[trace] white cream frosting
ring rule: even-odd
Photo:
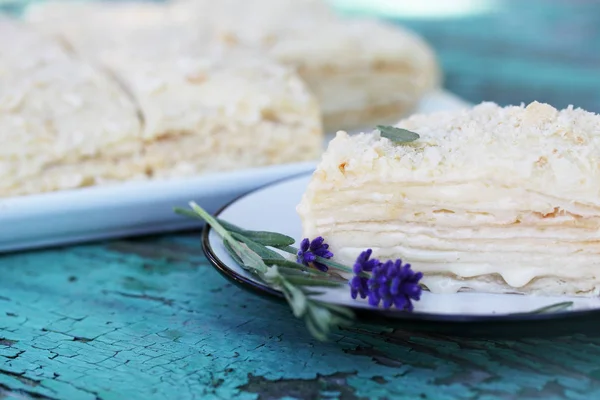
[[[484,103],[469,110],[412,116],[397,125],[419,133],[421,138],[412,143],[399,145],[381,137],[378,131],[351,136],[341,131],[330,144],[298,208],[306,237],[325,236],[338,259],[349,262],[368,246],[380,257],[405,259],[424,272],[432,290],[445,291],[461,288],[474,288],[464,279],[477,278],[477,290],[486,290],[480,279],[487,276],[501,276],[508,290],[523,290],[542,277],[571,281],[600,282],[600,116],[572,107],[559,111],[546,104],[534,103],[527,106],[501,108],[493,103]],[[463,281],[451,286],[448,279],[428,279],[443,274]],[[595,291],[587,286],[580,291]]]

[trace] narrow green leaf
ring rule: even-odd
[[[352,320],[338,315],[333,315],[331,318],[331,322],[330,322],[332,326],[340,327],[342,326],[346,327],[352,325]]]
[[[309,271],[305,270],[301,270],[296,268],[293,268],[282,266],[275,264],[270,264],[273,265],[277,265],[278,268],[281,275],[285,277],[286,279],[292,276],[309,277],[313,276],[314,277],[323,279],[323,277],[312,275],[311,275]],[[268,263],[265,264],[269,265]],[[326,276],[325,279],[327,279]]]
[[[322,306],[327,308],[334,313],[335,313],[347,320],[350,320],[354,319],[355,315],[354,314],[349,308],[332,304],[327,303],[318,302]]]
[[[291,269],[295,269],[307,272],[316,275],[325,276],[329,276],[328,272],[324,272],[314,268],[305,266],[305,265],[292,261],[284,259],[277,259],[263,258],[263,261],[268,265],[276,265],[280,267],[286,267]]]
[[[295,243],[295,240],[289,236],[274,232],[264,231],[259,231],[247,230],[235,225],[221,219],[217,219],[220,224],[228,230],[242,235],[256,242],[265,246],[280,247],[291,245]]]
[[[205,210],[194,202],[190,202],[189,204],[192,209],[198,216],[204,220],[224,239],[233,239],[229,233],[222,225],[218,223],[218,221]]]
[[[561,302],[546,306],[539,308],[529,312],[527,313],[536,314],[549,313],[561,311],[569,309],[573,304],[572,300],[566,302]]]
[[[262,258],[274,259],[278,259],[285,260],[283,256],[275,251],[268,248],[263,245],[256,242],[243,235],[236,232],[232,232],[231,235],[237,240],[246,244],[250,249],[256,253]]]
[[[332,319],[332,315],[325,307],[320,307],[312,302],[307,311],[307,317],[311,319],[314,323],[318,330],[322,332],[327,336],[330,331],[332,327],[330,323]]]
[[[309,305],[307,309],[307,314],[305,318],[305,322],[308,329],[315,338],[323,341],[327,339],[332,329],[341,326],[350,326],[355,315],[350,310],[340,306],[330,305],[317,301],[309,300]]]
[[[337,314],[333,312],[326,307],[323,307],[329,311],[329,319],[328,323],[330,327],[329,330],[331,331],[333,327],[347,326],[351,326],[353,321],[353,317],[349,318],[343,315]]]
[[[310,277],[327,281],[332,280],[328,276],[314,275],[311,271],[307,270],[301,270],[296,268],[292,268],[278,265],[276,264],[271,264],[277,266],[281,275],[287,279],[292,276],[301,277]]]
[[[256,242],[266,246],[279,247],[283,247],[294,244],[295,240],[288,236],[281,234],[272,232],[264,231],[246,231],[242,234]]]
[[[216,218],[219,223],[226,229],[231,232],[236,232],[241,234],[245,234],[246,230],[238,226],[226,221],[219,218]]]
[[[261,274],[267,272],[268,268],[259,255],[253,251],[244,243],[236,242],[232,239],[233,240],[226,240],[230,242],[232,248],[242,262],[242,266],[247,269],[253,270]]]
[[[233,249],[230,243],[230,242],[224,240],[223,243],[224,246],[229,255],[233,258],[236,263],[241,266],[244,266],[243,262],[241,259]]]
[[[282,285],[283,292],[287,300],[291,307],[295,317],[300,318],[305,314],[307,306],[307,299],[303,292],[285,280],[283,280]]]
[[[306,288],[302,288],[303,291],[308,298],[326,294],[324,290],[317,290],[313,288],[309,287],[304,287]],[[310,300],[313,301],[315,300]]]
[[[329,332],[327,331],[324,332],[320,330],[318,325],[313,321],[313,319],[308,316],[307,316],[303,319],[305,320],[305,324],[308,330],[314,338],[320,341],[327,341]]]
[[[322,278],[298,277],[294,276],[285,277],[287,281],[297,286],[308,287],[306,286],[325,287],[337,287],[341,286],[346,285],[346,282],[330,280],[326,280]]]
[[[404,129],[391,126],[386,126],[378,125],[376,128],[381,132],[381,136],[387,138],[392,141],[396,143],[407,143],[412,142],[420,138],[420,135],[414,132]]]
[[[340,278],[336,277],[315,269],[301,266],[305,268],[300,268],[296,267],[295,263],[286,264],[291,266],[282,265],[282,260],[263,259],[266,265],[271,266],[276,266],[281,276],[287,279],[291,276],[310,278],[312,278],[328,282],[341,282],[346,283],[346,280],[341,280]]]
[[[179,207],[175,207],[177,208],[174,208],[174,212],[177,214],[191,218],[203,220],[204,222],[204,219],[192,210],[184,209]]]
[[[284,259],[278,258],[266,258],[266,257],[262,260],[268,265],[277,265],[282,267],[295,268],[300,270],[304,270],[309,271],[309,268],[302,264],[283,258]],[[317,271],[320,272],[322,271]]]
[[[272,247],[277,247],[278,249],[286,252],[290,254],[294,254],[294,255],[298,253],[298,249],[292,246],[274,246]]]
[[[322,258],[324,257],[317,256],[315,260],[329,267],[341,270],[347,272],[353,272],[353,269],[345,265],[336,262],[330,259]]]

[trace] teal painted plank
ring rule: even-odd
[[[439,21],[401,19],[397,21],[408,26],[423,35],[438,52],[446,76],[445,85],[448,89],[473,102],[485,101],[495,101],[501,104],[516,104],[538,100],[562,107],[572,104],[596,112],[600,112],[600,80],[597,75],[600,70],[600,3],[592,0],[579,1],[553,0],[507,0],[498,2],[500,6],[496,12],[454,19]]]
[[[44,398],[79,399],[163,399],[176,395],[181,399],[206,398],[279,398],[286,396],[297,398],[423,398],[440,399],[519,398],[540,392],[551,398],[575,398],[600,392],[600,338],[575,337],[552,340],[494,341],[411,335],[407,332],[361,327],[338,332],[329,343],[317,343],[306,332],[302,323],[293,318],[287,307],[254,296],[232,286],[214,271],[200,254],[197,235],[180,235],[0,256],[0,323],[3,348],[0,357],[0,387]]]

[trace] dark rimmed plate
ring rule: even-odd
[[[525,296],[521,295],[472,293],[442,294],[424,293],[422,299],[415,303],[415,311],[411,313],[370,307],[365,301],[354,300],[350,297],[348,287],[330,289],[321,297],[323,301],[350,307],[356,314],[359,321],[373,323],[387,327],[418,331],[432,331],[445,334],[485,337],[535,337],[564,335],[576,333],[596,334],[600,327],[600,298],[595,298]],[[274,231],[286,234],[299,240],[301,236],[300,220],[296,213],[296,207],[310,179],[309,173],[274,183],[244,195],[222,208],[217,214],[221,218],[246,229]],[[227,253],[220,238],[210,227],[205,226],[202,241],[204,251],[209,260],[223,276],[245,289],[259,295],[266,296],[274,300],[284,301],[283,295],[241,268]],[[569,310],[550,313],[530,313],[538,308],[565,301],[572,301],[573,305]]]

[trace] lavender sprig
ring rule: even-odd
[[[249,231],[227,222],[212,217],[195,203],[189,203],[193,211],[176,209],[179,214],[204,219],[224,240],[224,246],[238,264],[256,273],[261,279],[266,280],[264,275],[269,267],[279,266],[278,270],[297,282],[310,282],[312,286],[322,282],[322,286],[329,286],[339,284],[340,280],[326,272],[331,268],[354,273],[354,277],[349,282],[351,298],[368,298],[370,306],[378,306],[381,302],[384,308],[389,308],[393,305],[400,309],[409,311],[413,309],[412,300],[418,301],[422,292],[419,284],[422,274],[413,272],[409,264],[403,265],[401,260],[383,262],[371,257],[373,251],[369,248],[358,256],[352,268],[331,260],[334,256],[324,238],[319,236],[312,240],[305,238],[301,241],[299,250],[290,245],[291,238],[282,234],[263,231]],[[267,246],[296,255],[296,263],[286,259]],[[241,255],[251,256],[253,260],[245,260]],[[298,274],[305,276],[308,280],[298,279]]]
[[[358,294],[363,298],[368,297],[370,305],[377,306],[381,300],[385,308],[393,303],[400,308],[410,310],[412,306],[411,300],[417,300],[421,290],[418,286],[419,275],[410,275],[405,268],[396,271],[396,264],[382,264],[379,260],[370,258],[372,251],[368,250],[360,255],[352,268],[332,260],[333,255],[323,237],[318,237],[312,240],[306,238],[301,241],[299,250],[293,247],[293,240],[287,236],[271,232],[246,230],[212,216],[195,203],[190,202],[191,210],[175,209],[178,213],[203,220],[210,225],[223,240],[224,247],[238,264],[271,286],[281,291],[292,309],[295,316],[304,319],[308,329],[318,340],[325,340],[334,326],[350,324],[354,314],[347,308],[324,303],[314,299],[310,296],[320,293],[312,288],[336,286],[346,284],[346,280],[333,273],[329,268],[357,274],[350,282],[352,298]],[[295,261],[284,258],[277,250],[282,250],[295,256]],[[388,275],[391,280],[387,281]]]
[[[283,247],[288,246],[289,242],[284,235],[270,233],[247,231],[227,223],[223,224],[195,203],[191,201],[190,206],[192,210],[188,210],[176,208],[176,212],[190,217],[199,218],[208,223],[223,240],[224,246],[238,264],[248,271],[252,273],[272,287],[281,291],[289,304],[295,316],[304,320],[309,331],[317,340],[326,340],[334,327],[350,324],[354,317],[354,312],[344,307],[328,304],[314,299],[310,297],[314,287],[326,287],[344,285],[342,281],[331,276],[322,276],[323,272],[318,270],[308,271],[305,265],[284,259],[279,253],[267,248],[263,243],[279,244]],[[323,243],[319,247],[319,254],[327,256],[326,252],[322,251]],[[251,239],[244,234],[250,232]]]

